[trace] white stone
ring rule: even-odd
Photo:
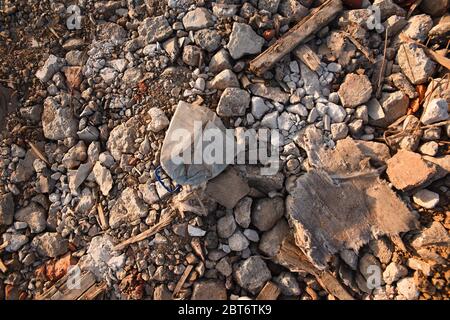
[[[417,192],[413,195],[413,201],[418,205],[422,207],[427,209],[431,209],[435,207],[439,202],[439,194],[436,193],[426,189],[424,189]]]

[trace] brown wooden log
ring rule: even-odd
[[[292,51],[300,44],[310,36],[330,23],[343,8],[342,1],[340,0],[328,0],[312,12],[311,14],[304,18],[296,25],[287,32],[284,36],[279,39],[270,47],[264,52],[250,62],[249,70],[259,76],[261,76],[286,55]]]
[[[320,68],[320,59],[317,55],[309,46],[305,45],[300,45],[300,46],[296,48],[293,52],[296,57],[300,60],[313,71],[317,72]]]

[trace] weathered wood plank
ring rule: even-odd
[[[271,300],[276,300],[280,294],[280,290],[277,285],[270,281],[268,281],[263,288],[257,297],[256,300],[264,300],[268,301]]]
[[[262,76],[267,71],[283,57],[295,49],[300,44],[310,36],[330,23],[343,8],[342,1],[340,0],[327,0],[327,1],[306,17],[302,19],[299,23],[289,30],[283,37],[279,39],[270,47],[264,52],[257,57],[250,63],[249,70],[257,75]]]
[[[300,45],[300,46],[296,48],[293,52],[296,57],[300,60],[313,71],[317,72],[320,68],[320,59],[317,55],[309,46],[305,45]]]

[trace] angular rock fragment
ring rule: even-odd
[[[137,191],[128,187],[122,192],[111,209],[109,219],[109,224],[111,228],[115,229],[119,227],[124,224],[135,224],[139,222],[141,217],[144,217],[147,213],[147,207],[145,203],[140,199],[139,199]]]
[[[41,256],[46,257],[54,258],[60,256],[64,254],[68,251],[68,243],[67,239],[63,239],[59,234],[55,232],[54,233],[48,232],[39,235],[34,238],[31,244]]]
[[[208,182],[206,190],[206,194],[213,199],[223,206],[229,209],[233,209],[240,200],[250,192],[250,188],[247,183],[233,167],[230,167],[220,175],[213,179]]]
[[[344,83],[340,87],[338,93],[341,101],[344,107],[353,108],[365,103],[369,100],[372,94],[373,89],[369,79],[366,75],[348,74],[345,79]]]
[[[61,58],[57,57],[53,55],[49,55],[48,59],[46,61],[42,67],[36,73],[36,77],[44,83],[50,80],[56,72],[58,72],[65,64],[65,60]]]
[[[189,31],[194,30],[198,30],[210,27],[214,25],[214,22],[213,17],[210,13],[206,8],[196,8],[195,10],[191,11],[188,12],[183,18],[183,24],[186,30]]]
[[[137,118],[131,118],[126,122],[115,127],[110,133],[109,138],[107,142],[107,147],[113,157],[116,161],[120,161],[122,153],[132,153],[136,151],[136,147],[134,144],[135,140],[137,137],[139,123]]]
[[[398,119],[406,114],[409,103],[409,99],[402,91],[398,91],[393,93],[383,93],[382,97],[380,101],[382,110],[377,107],[379,107],[376,103],[372,103],[369,107],[369,115],[372,119],[379,118],[378,120],[371,120],[370,124],[381,127],[387,127]]]
[[[218,104],[217,111],[217,115],[224,117],[233,117],[245,115],[245,112],[248,107],[250,103],[250,95],[247,91],[237,88],[227,88],[223,92]]]
[[[60,101],[58,101],[52,97],[48,97],[44,102],[44,108],[42,116],[42,123],[44,135],[47,139],[56,140],[62,140],[69,137],[76,137],[78,126],[78,122],[74,116],[72,107],[70,107],[68,96],[60,96]]]
[[[231,70],[227,69],[216,75],[210,83],[210,87],[216,89],[220,90],[224,90],[230,87],[240,88],[240,84],[237,77]]]
[[[151,120],[149,124],[150,130],[157,133],[164,129],[168,127],[170,122],[169,121],[165,113],[161,109],[154,107],[155,108],[151,108],[148,112],[151,118]]]
[[[254,294],[256,294],[263,286],[267,281],[271,279],[271,274],[265,262],[260,257],[256,256],[251,256],[251,257],[239,263],[234,272],[234,277],[239,285],[246,290]]]
[[[100,189],[100,190],[104,196],[107,196],[112,188],[113,184],[112,176],[110,172],[107,168],[103,167],[100,162],[98,162],[94,165],[93,170],[93,172],[98,185],[99,185]]]
[[[261,37],[248,25],[243,23],[234,22],[232,31],[228,45],[228,49],[233,59],[237,60],[246,55],[248,55],[260,53],[265,40]]]
[[[387,161],[387,174],[391,182],[395,188],[404,191],[413,189],[429,183],[437,171],[436,166],[423,160],[420,154],[404,150],[401,150]]]
[[[47,219],[47,215],[45,209],[37,203],[32,202],[31,204],[17,211],[14,216],[16,221],[26,222],[30,229],[31,233],[40,233],[46,229]]]
[[[267,256],[272,257],[276,256],[281,246],[282,242],[289,233],[290,229],[286,219],[282,218],[275,225],[272,229],[263,233],[259,245],[259,250]]]
[[[143,21],[138,30],[140,35],[146,40],[147,44],[164,41],[171,35],[173,31],[167,19],[163,16],[153,17],[147,18]]]
[[[412,43],[401,44],[397,56],[397,61],[403,72],[414,85],[426,83],[430,77],[432,77],[436,67],[436,63],[429,58],[423,49],[416,44]]]
[[[278,197],[271,199],[259,199],[255,202],[254,207],[252,213],[252,224],[257,227],[261,231],[267,231],[271,229],[275,224],[284,214],[284,202],[282,198]]]
[[[199,281],[194,284],[193,289],[191,300],[227,300],[227,294],[225,286],[223,282],[216,280],[210,279],[212,280],[205,280]]]
[[[426,125],[432,124],[438,122],[447,120],[449,118],[448,107],[449,106],[448,102],[444,99],[435,99],[430,101],[427,105],[423,114],[421,118],[421,122]]]

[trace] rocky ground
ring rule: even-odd
[[[450,23],[448,0],[421,1],[347,1],[332,22],[302,42],[312,51],[313,62],[297,51],[283,57],[273,68],[259,76],[248,70],[248,64],[324,1],[304,0],[202,0],[42,1],[17,0],[0,3],[0,114],[1,132],[0,225],[0,299],[35,299],[52,287],[74,264],[108,284],[98,297],[104,299],[253,299],[262,295],[262,289],[272,285],[276,293],[270,298],[303,300],[340,298],[312,270],[294,270],[276,259],[284,239],[291,233],[313,267],[328,272],[355,299],[449,299],[450,271],[448,264],[450,237],[449,81],[447,52]],[[318,236],[323,231],[304,221],[306,202],[297,192],[302,182],[314,172],[313,151],[304,139],[312,130],[320,136],[320,147],[329,152],[354,141],[372,161],[383,156],[378,169],[380,185],[391,190],[396,205],[387,210],[405,212],[412,225],[403,226],[399,235],[378,228],[382,215],[370,224],[363,238],[356,221],[348,221],[354,241],[334,241],[339,235]],[[174,189],[177,183],[158,170],[164,138],[180,101],[207,108],[219,116],[226,128],[275,128],[281,133],[280,170],[275,176],[262,176],[256,165],[229,166],[221,175],[203,184],[201,194],[184,185],[181,190],[167,190],[159,180]],[[69,30],[66,23],[72,14],[65,11],[70,4],[77,4],[81,10],[81,29]],[[333,243],[328,258],[319,258],[308,246],[315,241]],[[380,7],[380,23],[386,32],[369,27],[371,2]],[[381,271],[381,284],[374,289],[366,285],[372,276],[367,267],[376,265]],[[324,207],[339,209],[346,204],[323,201],[314,211],[320,217]],[[313,238],[311,243],[299,235],[301,231]],[[197,204],[186,204],[195,195]],[[353,152],[342,157],[345,164]],[[149,235],[135,240],[139,234]]]

